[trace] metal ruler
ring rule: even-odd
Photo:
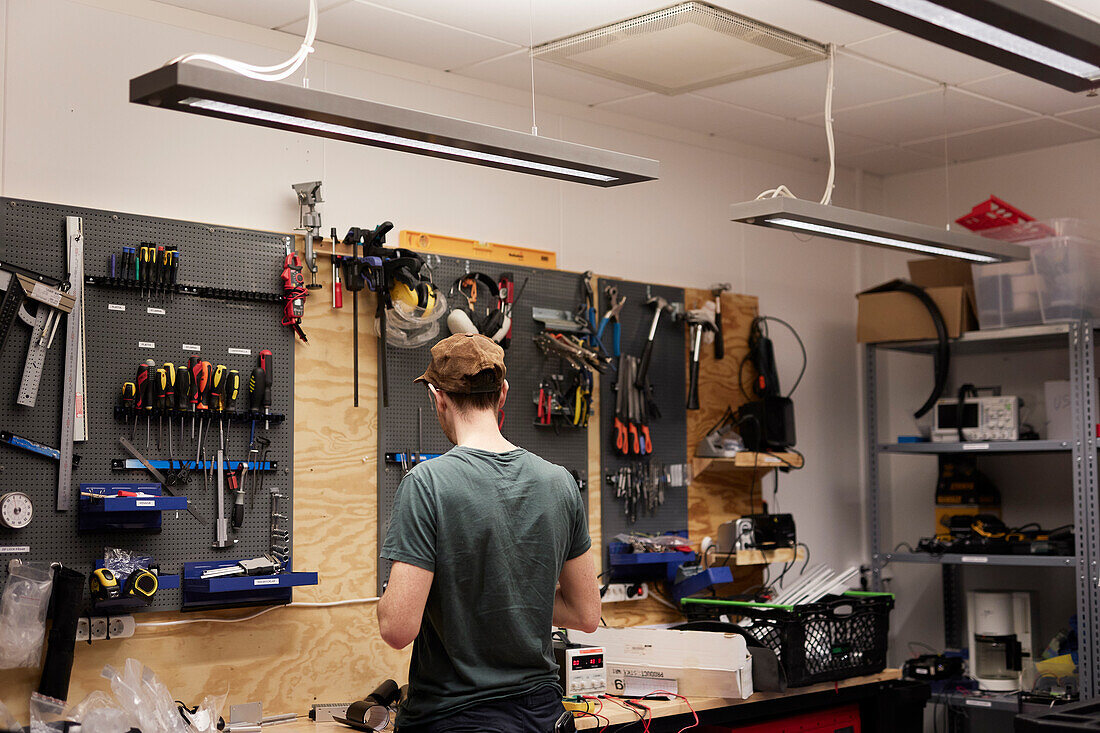
[[[72,473],[71,461],[74,448],[74,434],[77,407],[76,400],[80,380],[81,350],[80,336],[83,305],[80,288],[75,288],[73,311],[69,314],[66,324],[66,345],[62,405],[61,438],[59,448],[61,455],[59,467],[56,506],[57,511],[67,511],[71,508],[73,500]],[[67,253],[70,283],[83,283],[83,255],[84,243],[81,217],[66,216]]]
[[[46,332],[50,319],[51,308],[39,303],[36,317],[31,321],[32,331],[22,378],[16,402],[19,406],[34,407],[47,353],[48,336]]]

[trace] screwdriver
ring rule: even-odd
[[[193,356],[188,359],[188,369],[190,373],[189,392],[189,400],[191,407],[192,414],[191,433],[192,441],[195,442],[195,414],[199,398],[199,378],[201,360],[199,357]]]
[[[174,407],[175,399],[177,374],[176,373],[176,364],[169,362],[165,362],[162,367],[165,374],[165,385],[162,417],[167,414],[168,418],[168,436],[169,454],[171,458],[174,451],[172,431],[172,422],[173,418],[171,411]]]
[[[157,368],[155,372],[154,395],[153,405],[157,412],[158,416],[158,437],[156,442],[157,450],[161,450],[162,437],[163,431],[163,417],[167,394],[167,374],[165,369],[161,368]]]
[[[158,300],[161,298],[163,279],[164,281],[166,262],[165,263],[166,248],[163,246],[158,246],[155,251],[154,255],[155,259],[153,297]]]
[[[235,469],[228,474],[228,482],[229,488],[234,492],[234,501],[232,517],[232,528],[237,529],[243,526],[244,512],[244,500],[245,472],[247,469],[247,464],[241,461]]]
[[[139,250],[140,264],[140,274],[139,279],[141,286],[141,299],[145,300],[146,284],[148,280],[150,261],[150,257],[149,248],[147,243],[143,243]]]
[[[263,395],[265,391],[266,377],[264,369],[260,366],[256,366],[253,370],[249,382],[249,398],[248,409],[252,417],[249,442],[249,448],[251,452],[255,442],[255,432],[257,417],[262,408]]]
[[[232,412],[235,408],[235,405],[238,398],[240,387],[240,375],[238,370],[230,370],[227,375],[226,380],[224,411]]]
[[[211,410],[219,413],[219,447],[223,452],[225,448],[222,414],[224,410],[226,395],[226,386],[227,370],[225,365],[217,365],[214,370],[211,382],[211,395],[210,406]],[[208,432],[209,430],[209,418],[208,420]]]
[[[273,381],[273,355],[270,349],[264,349],[259,352],[259,366],[263,369],[265,377],[262,402],[265,419],[265,430],[269,430],[269,421],[266,416],[270,414],[270,407],[272,403],[271,394],[271,389]]]
[[[180,254],[177,250],[173,250],[170,271],[170,278],[169,280],[171,289],[169,298],[170,302],[174,301],[174,294],[177,283],[179,264]]]
[[[205,414],[208,409],[207,400],[209,396],[211,369],[211,364],[207,361],[199,361],[193,374],[195,380],[192,388],[196,392],[195,409]],[[196,464],[199,460],[199,451],[203,441],[203,418],[199,415],[198,424],[198,437],[196,441]]]
[[[134,413],[134,405],[136,397],[136,386],[134,382],[125,382],[122,387],[120,398],[121,405],[125,412],[128,422],[133,418],[134,426],[131,433],[131,442],[133,439],[133,434],[136,427],[136,416]]]
[[[149,364],[142,363],[138,368],[137,376],[135,381],[136,389],[136,409],[140,411],[151,412],[152,408],[153,394],[153,384],[150,377]],[[147,414],[147,439],[146,448],[148,451],[150,439],[150,432],[149,417]]]
[[[190,401],[192,373],[188,365],[181,364],[176,367],[175,408],[178,412],[181,420],[179,434],[180,436],[181,446],[184,440],[184,413],[189,409]]]
[[[136,288],[140,282],[141,273],[143,266],[141,259],[141,249],[134,246],[131,250],[133,265],[133,284]]]

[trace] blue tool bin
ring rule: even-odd
[[[318,572],[296,571],[289,568],[278,574],[250,576],[246,575],[201,579],[202,574],[205,570],[234,566],[239,560],[229,560],[185,563],[182,582],[183,610],[191,610],[262,605],[278,605],[291,603],[293,587],[318,585]]]
[[[186,497],[164,496],[160,483],[134,483],[102,482],[80,484],[80,491],[108,495],[100,500],[81,495],[79,504],[78,531],[84,532],[105,531],[134,531],[159,532],[162,526],[162,511],[187,511],[188,501]],[[110,497],[119,490],[138,492],[153,495],[149,497]]]

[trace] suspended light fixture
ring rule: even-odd
[[[926,255],[956,258],[976,263],[989,263],[1028,259],[1030,251],[1024,246],[907,221],[784,196],[778,196],[732,205],[730,215],[734,221],[854,242],[910,251]]]
[[[301,133],[603,187],[609,187],[656,179],[659,171],[658,161],[495,127],[291,85],[258,80],[237,74],[178,61],[130,80],[130,102]]]
[[[1070,10],[1042,0],[820,0],[833,6],[1072,92],[1078,92],[1100,87],[1100,25]]]

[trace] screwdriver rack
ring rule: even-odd
[[[175,445],[175,463],[171,462],[167,442],[146,451],[144,437],[134,441],[148,461],[171,480],[183,469],[190,469],[189,481],[164,486],[164,493],[186,498],[190,511],[144,511],[161,517],[160,532],[79,528],[80,516],[127,514],[73,502],[70,512],[54,511],[58,459],[0,442],[0,484],[26,492],[35,507],[30,525],[20,530],[0,528],[0,586],[7,580],[7,559],[60,563],[88,575],[109,545],[157,558],[163,582],[151,604],[134,610],[164,611],[181,609],[183,598],[179,580],[187,562],[207,563],[266,554],[271,548],[268,490],[285,495],[287,546],[293,549],[293,418],[294,346],[290,330],[282,326],[282,269],[287,235],[0,197],[0,250],[3,261],[61,282],[67,278],[65,216],[82,218],[84,246],[84,326],[86,347],[88,439],[73,446],[82,459],[72,472],[72,486],[121,482],[156,482],[140,464],[123,451],[118,439],[131,436],[133,417],[117,411],[121,383],[133,380],[136,366],[147,359],[180,364],[195,356],[240,372],[245,384],[262,348],[273,351],[275,371],[270,415],[241,410],[210,413],[216,446],[218,419],[234,427],[225,463],[234,467],[248,457],[249,422],[257,420],[256,436],[272,441],[265,456],[252,456],[252,469],[264,477],[263,492],[247,498],[243,526],[231,533],[234,549],[215,549],[216,477],[204,492],[202,472],[217,462],[208,449],[205,466],[194,465],[194,444],[186,439]],[[26,409],[15,404],[31,331],[16,324],[0,354],[0,429],[45,446],[59,446],[65,323],[45,357],[36,407]],[[155,299],[142,298],[141,283],[111,277],[110,256],[142,242],[156,242],[179,251],[178,283],[158,282]],[[173,433],[177,436],[182,410],[148,411],[154,436],[159,418],[175,421]],[[238,597],[241,604],[262,603],[265,597]],[[233,509],[233,492],[225,491],[226,513]]]
[[[267,292],[205,286],[192,284],[177,283],[155,286],[153,290],[159,298],[162,294],[175,295],[183,295],[222,300],[267,303],[281,303],[283,299],[282,292]],[[85,283],[95,287],[121,289],[139,291],[150,289],[149,285],[130,279],[113,278],[89,275],[85,277]]]

